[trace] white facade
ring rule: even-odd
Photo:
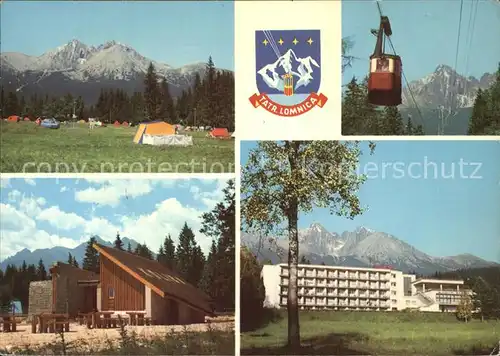
[[[382,311],[413,309],[424,311],[455,311],[463,292],[463,281],[449,280],[421,279],[417,280],[415,275],[406,274],[402,272],[385,268],[369,268],[314,265],[299,265],[298,272],[299,305],[301,309],[363,310]],[[287,306],[288,278],[288,265],[283,263],[278,265],[264,265],[262,274],[266,295],[264,306],[271,308],[282,308]]]

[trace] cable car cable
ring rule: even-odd
[[[424,132],[426,132],[426,127],[424,119],[420,109],[416,101],[412,90],[406,77],[405,73],[401,68],[401,73],[407,88],[409,92],[416,109],[420,119]],[[377,0],[376,2],[379,14],[381,18],[384,16],[380,5],[380,2]],[[397,55],[395,48],[392,42],[392,39],[388,36],[387,38],[389,41],[390,46],[395,55]]]

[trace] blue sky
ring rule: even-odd
[[[169,233],[176,239],[185,221],[192,228],[202,249],[207,253],[211,243],[211,239],[199,233],[202,213],[212,210],[223,197],[222,189],[227,185],[225,180],[202,179],[141,180],[101,179],[96,180],[39,178],[35,179],[2,179],[0,219],[1,224],[0,231],[1,239],[0,260],[24,248],[31,250],[56,246],[75,247],[95,234],[108,241],[113,241],[118,231],[121,236],[132,238],[141,243],[147,243],[150,248],[157,250],[165,236]]]
[[[434,256],[445,256],[468,253],[487,259],[500,262],[500,166],[497,161],[500,154],[500,142],[489,141],[379,141],[373,156],[369,155],[367,149],[361,159],[359,172],[368,174],[369,178],[361,188],[359,195],[362,205],[368,207],[368,211],[352,220],[333,216],[325,209],[315,209],[311,214],[299,216],[299,227],[304,228],[315,222],[319,222],[330,231],[335,232],[352,231],[360,226],[392,234],[422,251]],[[242,142],[241,153],[241,165],[246,164],[249,150],[257,146],[255,142]],[[463,173],[460,175],[459,164],[462,159]],[[449,178],[455,166],[455,178]],[[427,174],[423,169],[427,165]],[[444,176],[440,173],[444,168]],[[397,162],[398,170],[394,166]]]
[[[461,2],[457,0],[436,0],[406,1],[381,1],[382,13],[390,19],[393,33],[391,37],[396,51],[402,57],[403,69],[409,81],[419,79],[433,72],[439,64],[446,64],[454,67],[456,53]],[[471,5],[477,1],[464,0],[457,71],[461,74],[471,75],[479,78],[486,72],[495,73],[500,59],[500,3],[495,3],[491,0],[478,0],[476,22],[469,21],[470,14],[475,15]],[[350,54],[360,58],[354,64],[352,68],[345,71],[343,83],[349,81],[353,75],[364,77],[368,70],[368,59],[375,47],[376,39],[369,31],[373,28],[379,28],[379,14],[375,1],[363,1],[343,0],[342,5],[342,36],[350,38],[355,44]],[[388,44],[385,50],[391,50]]]
[[[30,55],[38,55],[76,39],[88,45],[97,45],[113,40],[130,45],[145,57],[177,67],[187,64],[207,60],[210,54],[218,68],[233,69],[234,35],[234,22],[233,3],[225,1],[211,2],[182,1],[178,2],[162,1],[149,2],[91,1],[7,1],[2,4],[1,18],[2,40],[2,52],[20,52]]]

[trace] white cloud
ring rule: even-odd
[[[30,185],[31,186],[36,186],[36,181],[33,179],[29,178],[25,178],[24,180],[26,184]]]
[[[207,208],[212,209],[224,198],[224,194],[223,190],[227,183],[225,180],[216,180],[216,188],[209,191],[205,191],[206,187],[200,188],[200,186],[194,185],[190,185],[190,193],[193,194],[193,198],[198,201],[202,202]]]
[[[22,195],[20,191],[16,190],[13,190],[8,193],[8,198],[9,202],[13,202],[12,203],[16,202],[20,199]]]
[[[2,242],[0,258],[4,258],[24,248],[31,250],[39,248],[50,248],[57,246],[72,248],[85,241],[92,235],[98,235],[105,240],[112,242],[118,231],[121,236],[132,238],[141,243],[145,243],[156,252],[167,234],[171,234],[172,238],[177,242],[178,235],[185,222],[191,227],[201,248],[207,253],[212,239],[199,233],[201,226],[201,215],[222,199],[225,180],[219,180],[215,189],[204,184],[191,186],[190,190],[195,200],[202,202],[206,205],[200,209],[185,205],[174,198],[167,199],[157,204],[148,214],[117,217],[110,208],[100,210],[110,213],[109,217],[99,216],[84,217],[73,212],[63,211],[57,206],[46,207],[47,203],[44,198],[24,195],[15,189],[8,194],[10,204],[1,204],[0,229]],[[155,186],[174,186],[182,181],[146,181],[142,180],[120,181],[98,180],[103,186],[96,188],[89,188],[75,193],[75,201],[95,202],[112,207],[118,205],[124,196],[132,198],[151,192]],[[44,231],[37,226],[37,221],[45,221],[57,230]],[[60,235],[59,231],[68,231],[73,229],[77,234],[74,239]]]
[[[2,178],[4,177],[0,178],[0,188],[9,188],[10,186],[10,178]]]
[[[84,226],[86,222],[85,219],[74,213],[67,213],[63,211],[57,206],[53,206],[51,207],[40,211],[36,218],[38,220],[47,222],[54,227],[58,229],[66,230],[70,230]]]
[[[42,197],[36,198],[32,196],[28,197],[24,195],[23,196],[19,203],[19,207],[20,211],[24,213],[28,216],[34,218],[40,214],[44,205],[46,204],[46,200]]]
[[[62,246],[70,248],[76,247],[80,243],[69,238],[51,234],[45,231],[37,229],[35,220],[10,204],[1,203],[0,206],[0,234],[1,238],[0,259],[1,260],[25,248],[32,250],[43,248],[48,248],[56,246]]]
[[[192,229],[198,243],[204,251],[208,251],[212,240],[198,232],[201,226],[201,221],[200,216],[204,211],[198,210],[194,208],[182,205],[176,198],[170,198],[156,205],[156,210],[149,214],[136,217],[121,217],[122,226],[121,235],[135,239],[138,243],[145,243],[156,252],[159,247],[163,242],[167,234],[171,234],[176,243],[181,229],[186,222]]]
[[[133,198],[148,194],[153,190],[153,185],[150,181],[142,180],[115,180],[93,179],[87,181],[94,183],[99,183],[103,185],[98,188],[89,188],[75,192],[75,200],[79,202],[92,203],[114,207],[118,206],[122,198]]]
[[[60,189],[61,194],[63,192],[65,192],[69,189],[65,186],[62,186]]]

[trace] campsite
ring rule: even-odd
[[[56,131],[37,126],[35,122],[23,120],[16,122],[11,119],[1,121],[2,147],[0,169],[3,172],[19,173],[23,172],[50,173],[91,173],[95,172],[112,173],[166,173],[170,172],[189,173],[234,173],[234,140],[226,130],[195,131],[187,126],[175,136],[174,126],[163,122],[134,126],[115,124],[90,129],[88,121],[63,124]],[[145,141],[165,141],[147,144]]]

